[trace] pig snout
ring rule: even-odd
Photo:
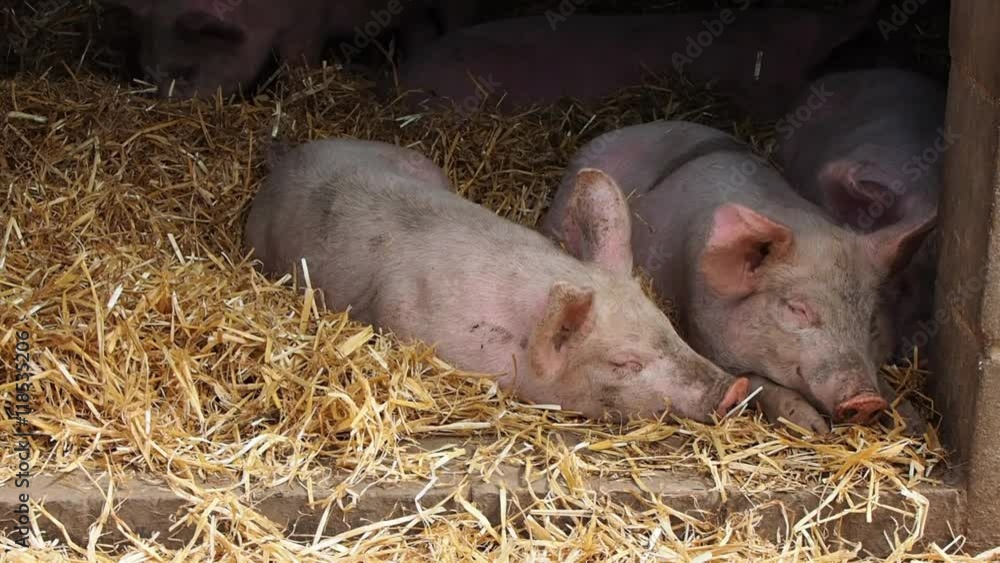
[[[872,378],[868,377],[864,371],[851,371],[839,372],[828,378],[824,385],[820,386],[814,396],[819,406],[838,423],[865,424],[871,422],[879,413],[888,408],[888,403],[879,393]]]
[[[644,412],[658,416],[663,413],[663,403],[669,405],[668,411],[678,416],[707,424],[713,423],[713,413],[721,418],[731,411],[747,397],[751,382],[745,377],[735,377],[713,365],[706,362],[700,362],[699,366],[675,366],[656,375],[653,387],[643,389],[634,401],[645,403]]]
[[[869,393],[860,394],[840,403],[836,408],[834,414],[834,421],[840,423],[865,424],[871,421],[889,406],[886,400],[876,393]]]
[[[750,382],[746,377],[738,377],[732,384],[726,392],[722,400],[716,408],[716,414],[721,417],[725,415],[745,399],[748,393]]]

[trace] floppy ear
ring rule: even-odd
[[[896,196],[871,163],[841,160],[832,162],[824,166],[819,175],[819,185],[822,192],[823,205],[830,215],[840,222],[868,232],[875,231],[896,223],[903,219],[903,205],[896,201]]]
[[[568,251],[579,259],[596,263],[607,269],[619,274],[630,275],[633,267],[633,257],[631,247],[631,224],[628,205],[621,190],[615,181],[601,170],[587,168],[579,171],[567,205],[567,213],[563,222],[563,235]]]
[[[921,245],[936,225],[937,214],[936,209],[929,209],[914,219],[905,221],[866,236],[867,249],[873,261],[880,267],[887,277],[894,275],[907,266]]]
[[[746,207],[735,204],[726,204],[715,211],[710,233],[699,262],[699,267],[710,289],[720,296],[736,298],[748,295],[754,291],[759,283],[759,270],[767,264],[782,260],[790,253],[793,242],[793,235],[790,229]]]
[[[558,375],[566,367],[568,352],[568,344],[589,334],[593,327],[593,311],[594,290],[587,288],[581,288],[566,282],[559,281],[552,285],[544,314],[532,337],[530,355],[533,369],[539,376],[550,377]]]

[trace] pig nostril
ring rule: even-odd
[[[838,422],[847,422],[857,424],[864,424],[869,422],[879,413],[888,407],[887,402],[881,397],[874,394],[865,394],[857,396],[842,403],[837,407],[835,419]]]

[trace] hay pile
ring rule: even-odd
[[[10,372],[15,329],[31,331],[34,379],[34,472],[107,471],[120,478],[139,471],[160,479],[190,502],[178,519],[201,525],[193,542],[180,551],[140,537],[115,515],[113,490],[101,529],[118,529],[132,540],[121,546],[67,544],[67,538],[48,538],[29,552],[40,560],[154,559],[479,561],[798,560],[845,561],[865,556],[862,547],[843,544],[816,524],[902,501],[898,530],[887,538],[898,559],[958,560],[962,539],[915,554],[928,503],[915,489],[944,459],[932,427],[921,441],[902,437],[900,428],[840,428],[830,440],[800,439],[745,412],[712,427],[684,421],[638,422],[617,429],[589,423],[569,414],[525,406],[500,395],[490,381],[452,369],[424,346],[404,346],[321,306],[291,281],[267,280],[255,272],[240,248],[244,213],[262,178],[261,141],[272,133],[299,141],[336,135],[381,140],[419,149],[444,167],[463,194],[513,220],[532,226],[539,218],[569,156],[602,131],[655,118],[683,118],[723,126],[763,146],[767,127],[734,121],[709,97],[670,90],[657,83],[623,92],[595,111],[567,103],[509,118],[483,114],[409,114],[399,107],[375,105],[365,85],[328,69],[282,77],[277,93],[246,103],[156,101],[133,89],[85,74],[65,79],[23,78],[5,83],[0,101],[4,121],[0,157],[0,343],[5,374]],[[289,538],[253,509],[249,494],[292,480],[306,484],[332,466],[350,474],[320,506],[349,505],[362,492],[359,483],[433,478],[443,471],[468,473],[467,485],[489,477],[502,462],[519,468],[518,482],[532,475],[547,479],[551,494],[520,506],[513,492],[506,498],[503,525],[493,528],[459,490],[455,509],[432,505],[417,517],[376,524],[348,537]],[[647,494],[638,508],[596,495],[582,484],[593,475],[640,475],[656,468],[690,468],[714,480],[720,491],[737,486],[753,504],[758,493],[811,490],[829,500],[850,500],[851,508],[829,506],[804,518],[783,545],[755,534],[756,509],[722,518],[683,516]],[[10,432],[0,432],[0,482],[9,487],[15,468]],[[443,435],[466,447],[430,453],[411,446],[419,440]],[[924,374],[915,369],[889,370],[913,399]],[[198,484],[212,476],[242,482],[236,490],[208,491]],[[12,382],[0,379],[0,396],[9,400]]]

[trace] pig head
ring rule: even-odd
[[[277,48],[281,57],[294,63],[304,58],[310,62],[317,62],[325,40],[324,23],[332,16],[325,2],[318,0],[295,0],[279,3],[256,0],[112,0],[128,8],[139,24],[141,37],[139,63],[143,71],[158,87],[160,96],[190,97],[196,94],[212,96],[219,88],[226,97],[252,85],[269,59],[273,48]],[[307,7],[311,13],[309,19],[301,19]]]
[[[902,69],[878,68],[830,74],[815,80],[778,125],[778,157],[793,188],[805,198],[821,206],[834,221],[856,231],[871,233],[905,224],[919,224],[935,219],[942,187],[944,154],[955,140],[944,128],[945,89],[933,80]],[[911,261],[886,287],[886,297],[892,305],[897,354],[908,358],[914,345],[924,345],[919,324],[932,316],[938,235],[933,231],[924,241]]]
[[[285,2],[262,0],[106,0],[127,8],[139,23],[141,30],[140,67],[157,84],[161,96],[190,97],[194,95],[213,95],[219,88],[226,97],[251,86],[272,59],[272,49],[278,60],[293,64],[319,65],[327,41],[334,37],[344,38],[337,53],[353,56],[377,38],[400,29],[409,48],[431,40],[443,32],[438,26],[455,25],[474,20],[477,14],[475,1],[452,5],[454,0],[416,0],[412,2],[372,0],[331,1],[323,0],[289,0]]]
[[[724,366],[742,366],[801,393],[837,422],[866,422],[888,405],[879,394],[878,371],[890,350],[888,309],[882,299],[881,286],[898,272],[928,224],[859,237],[819,223],[801,229],[741,204],[726,204],[714,210],[704,244],[691,261],[696,266],[686,282],[694,312],[690,317],[692,341],[696,349],[712,349],[711,356]]]
[[[629,237],[631,227],[628,207],[621,191],[611,178],[599,170],[583,169],[576,174],[563,223],[567,250],[593,269],[589,290],[561,280],[553,286],[542,322],[535,329],[528,349],[532,350],[531,366],[535,375],[518,384],[521,392],[536,400],[554,397],[589,416],[606,415],[622,417],[634,414],[657,417],[667,405],[674,414],[705,422],[710,421],[711,412],[721,416],[745,398],[749,383],[746,378],[734,379],[688,346],[677,333],[667,317],[643,293],[633,274],[633,260]],[[561,370],[573,370],[572,379],[552,377]],[[552,348],[550,341],[567,338],[565,346]]]

